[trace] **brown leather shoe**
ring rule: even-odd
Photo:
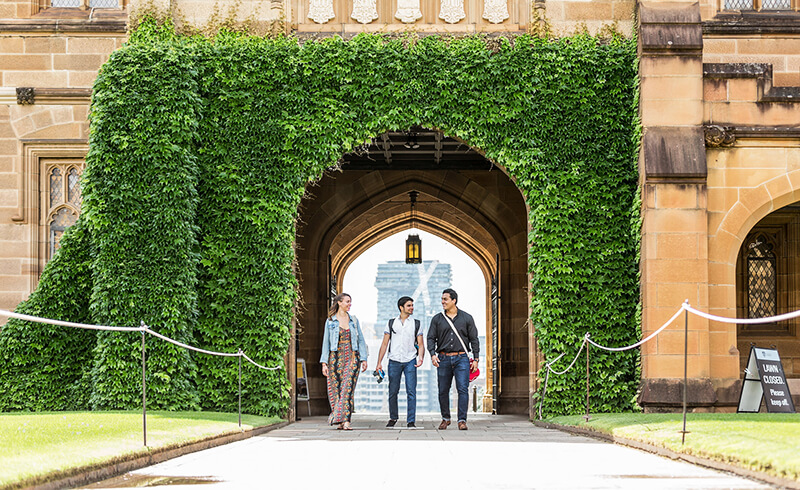
[[[459,422],[458,423],[458,429],[461,430],[469,430],[465,421],[461,421]]]
[[[438,428],[438,430],[446,430],[447,428],[451,423],[451,421],[446,420],[442,420]]]

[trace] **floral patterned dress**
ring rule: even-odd
[[[333,425],[350,421],[353,410],[353,398],[359,371],[359,354],[352,349],[350,329],[339,329],[338,349],[330,352],[328,361],[329,373],[327,380],[328,396],[331,407],[331,414],[328,422]]]

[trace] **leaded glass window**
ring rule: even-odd
[[[761,6],[761,10],[791,10],[790,0],[762,0]]]
[[[119,5],[118,0],[90,0],[88,5],[92,8],[117,8]]]
[[[77,169],[73,168],[69,170],[68,177],[68,202],[74,205],[80,205],[81,196],[79,174]]]
[[[50,189],[49,193],[50,197],[50,207],[54,207],[63,202],[63,179],[61,169],[57,167],[52,169],[50,176]]]
[[[725,0],[725,10],[754,10],[754,4],[753,0]]]
[[[727,10],[732,10],[749,11],[756,10],[763,11],[786,10],[791,10],[791,0],[760,0],[757,4],[752,0],[725,0],[724,7]]]
[[[54,215],[49,224],[49,251],[51,258],[60,247],[60,240],[65,230],[77,221],[77,213],[66,207],[61,207]]]
[[[85,0],[51,0],[51,6],[55,8],[81,8],[84,4]],[[119,0],[88,0],[88,8],[119,8]]]
[[[46,237],[41,238],[46,241],[47,260],[51,258],[60,247],[60,239],[67,228],[76,222],[79,214],[81,200],[80,177],[82,170],[80,166],[73,162],[62,163],[58,162],[47,166],[47,186],[46,192],[48,208],[44,216],[46,228]]]
[[[749,246],[747,257],[747,278],[748,318],[760,318],[777,315],[777,282],[776,257],[772,245],[768,243],[764,235],[759,235]]]

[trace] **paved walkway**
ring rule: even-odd
[[[239,442],[187,455],[86,488],[114,488],[150,485],[167,485],[174,489],[215,488],[257,489],[261,488],[342,489],[414,489],[418,488],[466,490],[477,489],[637,489],[644,488],[707,489],[730,488],[770,488],[763,484],[633,449],[535,426],[522,416],[469,415],[469,431],[458,431],[453,424],[445,431],[435,430],[440,418],[431,414],[421,416],[416,429],[385,429],[385,416],[357,414],[353,420],[354,431],[340,431],[328,426],[323,417],[309,417],[283,428]]]

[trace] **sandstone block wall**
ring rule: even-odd
[[[595,34],[603,32],[616,32],[629,37],[634,31],[636,2],[631,0],[595,0],[581,1],[559,0],[547,0],[543,3],[545,15],[554,35],[559,36],[565,36],[585,31]]]

